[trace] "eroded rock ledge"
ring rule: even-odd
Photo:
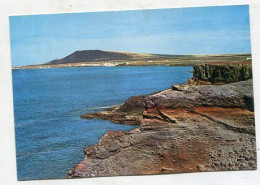
[[[130,131],[110,131],[105,134],[97,144],[87,147],[84,151],[85,159],[69,171],[69,178],[122,175],[155,174],[206,171],[233,170],[251,170],[256,168],[255,127],[254,121],[252,80],[247,80],[239,82],[217,86],[213,85],[199,85],[187,84],[180,87],[178,86],[151,95],[134,97],[115,108],[105,111],[87,114],[81,118],[94,119],[107,119],[117,123],[140,124],[140,127]]]
[[[102,119],[109,120],[116,123],[123,124],[132,124],[134,125],[139,124],[143,117],[144,106],[145,98],[148,96],[144,95],[140,95],[142,96],[134,96],[130,98],[124,103],[119,105],[114,108],[109,109],[104,111],[97,112],[86,114],[81,116],[81,118],[86,119]]]

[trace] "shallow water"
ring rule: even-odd
[[[170,87],[171,83],[176,83],[180,84],[186,82],[188,78],[193,75],[190,73],[191,67],[177,67],[155,66],[147,67],[99,67],[77,68],[40,69],[24,70],[13,70],[13,79],[14,101],[17,162],[18,179],[23,180],[42,179],[67,178],[68,171],[75,165],[83,159],[83,149],[88,146],[95,143],[109,130],[130,130],[137,126],[115,124],[109,121],[101,120],[87,120],[78,118],[84,113],[102,110],[109,107],[122,103],[132,96],[150,93]]]

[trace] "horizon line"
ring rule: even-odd
[[[175,54],[157,53],[143,53],[127,51],[111,50],[92,49],[87,50],[87,49],[85,50],[77,50],[61,58],[59,58],[53,59],[47,62],[36,64],[32,64],[16,66],[11,65],[12,69],[14,67],[18,67],[31,66],[42,65],[49,62],[53,60],[57,60],[62,59],[76,52],[81,51],[98,51],[111,52],[126,53],[141,54],[158,55],[162,55],[179,56],[210,56],[233,55],[252,55],[252,52],[244,53],[227,53],[209,54],[199,54],[195,53],[191,54]],[[100,62],[102,62],[101,60]],[[46,65],[48,65],[47,63]],[[51,65],[50,63],[49,65]]]

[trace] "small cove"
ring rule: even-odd
[[[90,112],[103,110],[109,107],[122,103],[132,96],[152,93],[170,87],[172,83],[182,84],[192,77],[191,71],[193,67],[142,66],[136,67],[99,67],[77,68],[38,69],[26,70],[13,70],[13,84],[14,100],[15,122],[16,145],[18,180],[67,178],[67,172],[76,164],[84,158],[83,149],[88,146],[95,143],[109,130],[130,130],[136,127],[131,125],[117,124],[104,120],[91,120],[79,119],[80,115]]]

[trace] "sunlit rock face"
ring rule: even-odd
[[[250,64],[244,63],[238,64],[203,64],[194,66],[194,77],[189,82],[182,85],[172,85],[172,88],[149,95],[132,97],[124,103],[108,110],[84,115],[81,117],[88,119],[106,119],[123,124],[140,124],[140,127],[130,131],[109,131],[102,137],[98,143],[88,147],[84,151],[85,157],[82,161],[69,171],[69,178],[104,176],[158,174],[205,171],[250,170],[256,169],[257,165],[256,160],[254,105],[252,75],[252,69]]]

